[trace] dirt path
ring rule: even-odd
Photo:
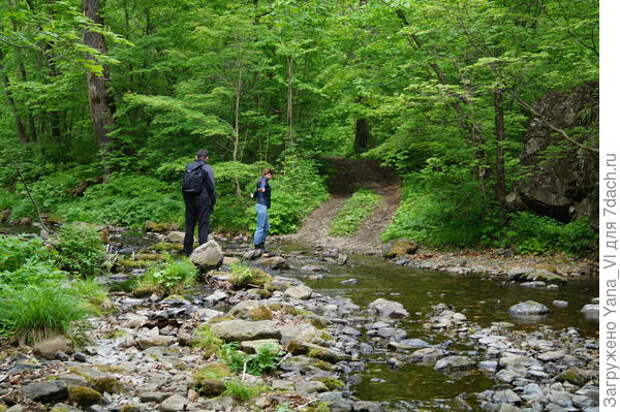
[[[398,207],[400,183],[396,174],[390,169],[381,167],[377,161],[366,159],[357,160],[343,159],[332,159],[330,163],[331,175],[327,183],[330,192],[332,196],[308,217],[299,231],[295,234],[288,236],[287,239],[311,245],[353,251],[359,253],[374,253],[381,250],[381,244],[380,235],[389,224],[394,213]],[[373,190],[384,197],[373,214],[361,226],[359,230],[350,237],[344,238],[330,236],[329,231],[331,222],[348,198],[359,188],[365,188]]]

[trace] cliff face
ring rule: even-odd
[[[539,119],[533,116],[525,138],[525,149],[521,156],[521,162],[528,174],[519,182],[514,193],[510,195],[513,204],[517,204],[538,214],[549,216],[564,222],[584,216],[590,217],[592,222],[596,223],[598,216],[598,156],[591,151],[583,149],[569,142]],[[598,83],[587,83],[567,93],[549,93],[533,107],[552,125],[564,130],[573,138],[581,142],[598,133],[599,112]],[[578,133],[584,129],[588,129],[586,133]]]

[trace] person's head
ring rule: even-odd
[[[262,175],[267,178],[270,179],[274,178],[273,177],[273,169],[269,168],[264,168],[263,171]]]
[[[208,158],[208,150],[204,149],[200,149],[197,153],[196,158],[200,161],[206,161]]]

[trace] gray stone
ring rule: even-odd
[[[497,370],[498,362],[493,360],[485,360],[487,361],[483,361],[479,362],[478,367],[481,370],[494,373]]]
[[[144,393],[140,393],[139,397],[141,402],[147,402],[145,403],[151,402],[160,403],[170,396],[170,394],[169,393],[157,392],[142,392]]]
[[[369,304],[369,308],[380,316],[387,318],[401,318],[408,317],[409,313],[404,307],[401,303],[380,298]]]
[[[495,392],[493,396],[493,400],[498,403],[516,403],[521,401],[520,397],[513,391],[510,389],[505,389],[507,390],[503,390]]]
[[[183,243],[185,235],[184,232],[178,231],[170,231],[166,236],[166,241],[173,243]]]
[[[538,359],[544,362],[555,361],[556,361],[564,357],[567,354],[563,351],[558,351],[560,350],[556,351],[552,351],[544,352],[538,355],[537,356]]]
[[[282,348],[278,340],[274,339],[261,339],[259,340],[243,341],[239,344],[242,350],[248,353],[257,353],[258,349],[263,346],[268,345],[273,348],[278,353]]]
[[[554,306],[560,308],[564,308],[568,306],[568,302],[567,301],[559,300],[554,300],[553,303]]]
[[[171,412],[184,411],[188,403],[187,399],[182,396],[177,394],[173,394],[173,395],[164,400],[159,407],[160,412]]]
[[[538,384],[534,383],[531,383],[524,386],[521,397],[528,402],[541,401],[545,397],[544,393]]]
[[[519,303],[514,305],[509,308],[509,314],[515,316],[519,316],[542,315],[547,314],[549,310],[546,306],[534,301],[530,300],[528,301]]]
[[[353,402],[349,399],[344,398],[343,393],[334,391],[332,392],[325,392],[318,395],[317,398],[319,401],[328,403],[330,411],[335,412],[347,412],[353,410]]]
[[[520,286],[528,288],[533,288],[542,287],[546,286],[545,282],[539,281],[532,281],[528,282],[524,282],[520,284]]]
[[[522,409],[508,403],[502,403],[499,408],[498,411],[499,412],[520,412],[523,410]]]
[[[443,352],[439,349],[432,347],[428,347],[430,348],[425,348],[417,350],[412,353],[410,358],[412,362],[421,363],[430,365],[431,364],[435,364],[440,357],[443,356]]]
[[[27,411],[26,407],[20,404],[16,404],[11,407],[5,410],[5,412],[25,412]]]
[[[263,257],[257,260],[257,265],[265,266],[273,270],[289,269],[290,267],[287,261],[283,257],[279,256],[272,256],[270,257]]]
[[[354,278],[349,278],[351,279],[344,280],[340,282],[341,284],[346,285],[353,285],[358,283],[358,280]]]
[[[435,369],[444,372],[457,372],[471,370],[476,367],[476,362],[472,359],[468,357],[462,356],[449,356],[439,360],[435,365]]]
[[[299,285],[297,286],[293,286],[286,289],[284,293],[287,296],[298,299],[309,299],[312,295],[312,289],[307,286],[303,285]]]
[[[191,262],[193,263],[204,271],[214,270],[221,266],[224,258],[222,251],[218,243],[213,240],[209,240],[209,241],[195,249],[190,257]]]
[[[599,305],[597,304],[587,304],[582,307],[581,311],[587,319],[594,320],[598,320],[599,316]]]
[[[21,388],[21,391],[24,397],[30,400],[36,401],[44,403],[62,401],[68,397],[68,388],[65,382],[57,380],[54,381],[38,382],[31,383]]]
[[[225,292],[221,290],[217,290],[205,298],[205,300],[206,304],[210,306],[214,306],[215,304],[228,298],[228,293]]]
[[[377,402],[365,401],[356,401],[353,406],[353,410],[357,412],[382,412],[383,410],[382,406],[378,403]]]
[[[266,320],[262,321],[230,320],[216,323],[211,326],[212,331],[221,338],[227,341],[245,341],[270,338],[279,339],[282,335],[275,321]]]
[[[295,382],[294,388],[295,386],[295,391],[303,395],[315,393],[320,392],[324,392],[329,391],[327,387],[323,382],[317,381],[308,381],[302,380]]]
[[[315,327],[310,324],[306,323],[302,323],[298,324],[289,324],[281,326],[279,330],[281,337],[281,343],[286,346],[293,340],[305,342],[310,342],[314,338],[320,335],[320,333]]]
[[[401,340],[398,344],[404,345],[412,349],[420,349],[430,347],[430,344],[420,339],[414,338],[413,339],[409,339]]]
[[[168,336],[156,334],[152,335],[149,335],[138,338],[137,342],[141,349],[146,349],[152,347],[169,346],[177,342],[177,338],[173,336]]]

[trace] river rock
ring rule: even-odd
[[[439,360],[435,365],[435,369],[444,372],[455,372],[466,371],[471,370],[476,368],[476,362],[472,359],[468,357],[462,356],[449,356]]]
[[[219,322],[211,325],[211,330],[218,336],[226,341],[245,341],[270,338],[279,339],[282,335],[275,321],[266,320],[262,321],[230,320],[228,321]]]
[[[68,395],[68,388],[65,382],[56,380],[55,381],[35,382],[27,385],[21,388],[22,395],[27,399],[44,403],[61,401],[67,399]]]
[[[281,342],[284,346],[288,345],[291,341],[296,340],[300,341],[309,342],[316,337],[320,335],[320,333],[315,327],[310,324],[306,323],[301,323],[299,324],[290,324],[284,325],[279,328],[279,331],[281,335]]]
[[[343,266],[341,265],[346,265],[348,261],[348,256],[345,254],[339,254],[337,260],[337,264]]]
[[[224,291],[220,290],[217,290],[205,298],[205,303],[209,306],[214,306],[215,304],[228,298],[228,294]]]
[[[257,259],[261,257],[263,253],[263,249],[252,249],[243,254],[243,259],[246,260],[253,260]]]
[[[292,286],[285,290],[284,294],[287,296],[298,299],[308,299],[311,297],[312,293],[312,289],[307,286],[303,285],[300,285],[296,286]]]
[[[369,304],[369,308],[380,316],[388,318],[401,318],[408,317],[409,313],[404,307],[401,303],[393,301],[388,300],[383,298],[379,298]]]
[[[185,411],[187,403],[188,403],[187,399],[182,396],[177,394],[173,394],[173,395],[169,397],[160,404],[159,410],[162,412],[170,412]]]
[[[384,250],[384,257],[388,258],[392,258],[408,254],[415,254],[418,248],[418,246],[415,242],[405,238],[401,238],[388,243]]]
[[[204,271],[213,270],[219,268],[222,264],[224,257],[223,253],[218,243],[213,240],[211,240],[195,249],[190,257],[191,262]]]
[[[49,338],[41,341],[35,344],[33,348],[33,353],[46,359],[51,360],[55,359],[59,352],[62,353],[69,354],[73,351],[72,347],[72,343],[67,339],[61,336],[56,336],[58,337]]]
[[[599,316],[599,305],[597,304],[587,304],[582,307],[581,311],[587,319],[596,320],[598,320]]]
[[[257,264],[263,266],[267,267],[273,270],[279,270],[286,269],[290,268],[289,264],[283,257],[279,256],[272,256],[270,257],[262,257],[256,261]]]
[[[544,305],[534,301],[530,300],[528,301],[522,302],[514,305],[510,307],[508,311],[510,315],[517,316],[522,316],[543,315],[548,313],[549,309]]]
[[[305,395],[320,392],[324,392],[329,391],[327,387],[323,382],[317,381],[308,381],[303,380],[295,382],[295,391],[300,394]]]
[[[325,392],[318,395],[318,401],[329,403],[329,408],[331,412],[350,412],[353,408],[353,403],[351,400],[344,397],[342,392],[332,391],[334,392]]]
[[[259,340],[243,341],[239,344],[242,350],[248,353],[257,353],[258,349],[263,346],[268,345],[273,348],[278,353],[282,348],[278,340],[274,339],[261,339]]]
[[[498,403],[516,403],[521,401],[520,397],[513,391],[510,389],[507,389],[495,392],[493,396],[493,400]]]
[[[554,306],[560,308],[564,308],[568,306],[568,302],[567,301],[559,300],[554,300],[553,303]]]
[[[166,241],[173,243],[183,243],[185,235],[184,232],[178,231],[170,231],[166,236]]]
[[[563,358],[566,354],[564,351],[549,351],[541,353],[537,357],[538,359],[544,362],[556,361]]]
[[[150,335],[142,336],[137,339],[138,344],[142,350],[152,347],[169,346],[177,342],[177,338],[173,336],[168,336],[156,334]]]

